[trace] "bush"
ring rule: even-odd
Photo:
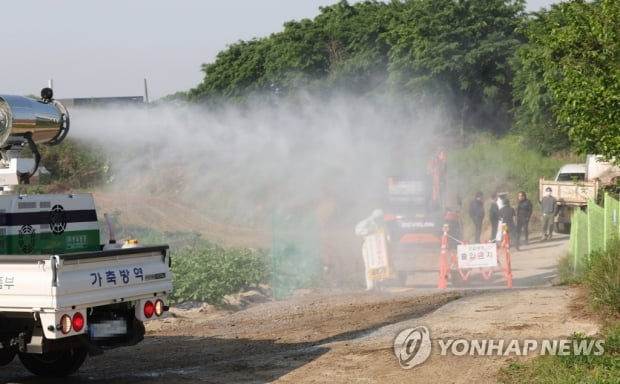
[[[49,146],[45,145],[37,146],[41,154],[41,165],[45,167],[50,173],[50,179],[51,187],[56,191],[65,190],[75,188],[90,188],[99,185],[105,181],[109,170],[109,165],[101,148],[94,144],[78,140],[67,138],[60,145],[54,146]]]
[[[608,243],[607,250],[594,252],[590,255],[590,259],[584,279],[584,284],[588,291],[591,299],[591,303],[595,309],[605,312],[606,315],[615,316],[620,315],[620,242],[617,238]]]
[[[174,255],[172,259],[172,270],[174,274],[174,290],[170,300],[177,303],[191,300],[208,302],[215,305],[222,304],[225,295],[237,293],[246,288],[266,282],[268,277],[268,264],[266,256],[260,252],[248,249],[227,249],[217,246],[212,246],[205,248],[189,248]]]
[[[115,211],[110,216],[113,227],[117,229],[116,237],[117,241],[128,238],[137,238],[141,244],[169,244],[171,254],[174,290],[170,297],[171,303],[178,303],[191,300],[198,301],[205,301],[211,304],[218,305],[223,303],[224,296],[237,293],[247,288],[268,282],[269,270],[269,261],[266,251],[250,249],[227,249],[214,244],[203,238],[200,233],[179,231],[171,232],[157,232],[143,227],[130,225],[122,226],[119,220],[121,215],[121,211]],[[104,239],[109,237],[107,226],[101,221],[102,235]]]
[[[559,259],[558,264],[558,277],[554,283],[554,285],[562,285],[579,284],[583,283],[583,280],[585,272],[585,268],[574,268],[570,255],[567,255]]]

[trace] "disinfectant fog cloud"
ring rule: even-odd
[[[110,159],[110,186],[126,193],[132,189],[137,194],[160,193],[179,202],[193,205],[208,215],[239,225],[260,226],[275,213],[288,210],[312,211],[329,205],[327,216],[348,225],[371,211],[385,197],[387,177],[395,174],[419,171],[436,144],[436,132],[443,129],[442,122],[430,108],[415,108],[398,100],[371,101],[356,97],[340,96],[321,99],[309,97],[293,103],[281,102],[267,107],[264,103],[241,107],[229,106],[216,109],[191,105],[153,105],[137,108],[71,109],[71,138],[87,141],[104,150]]]

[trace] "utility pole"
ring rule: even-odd
[[[145,103],[148,104],[149,102],[148,89],[147,80],[148,79],[144,78],[144,85]]]

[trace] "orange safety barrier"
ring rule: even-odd
[[[459,277],[466,282],[475,268],[467,268],[463,269],[459,268],[456,250],[448,248],[448,226],[443,226],[443,235],[441,241],[441,245],[438,288],[443,289],[447,288],[449,278]],[[497,249],[497,267],[478,267],[485,281],[490,279],[494,271],[499,270],[505,275],[508,288],[512,288],[513,284],[512,277],[510,247],[510,236],[504,224],[502,240]],[[448,253],[450,253],[450,263],[448,266]],[[502,263],[502,254],[504,263]],[[452,273],[453,271],[459,273]]]
[[[447,266],[447,246],[448,248],[447,234],[449,229],[447,225],[443,225],[443,235],[441,239],[440,267],[439,281],[438,286],[439,289],[443,289],[447,288],[448,269]]]

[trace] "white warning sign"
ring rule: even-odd
[[[461,269],[469,268],[490,267],[495,267],[498,265],[497,260],[497,248],[495,243],[483,243],[479,244],[462,244],[457,246],[458,267]]]

